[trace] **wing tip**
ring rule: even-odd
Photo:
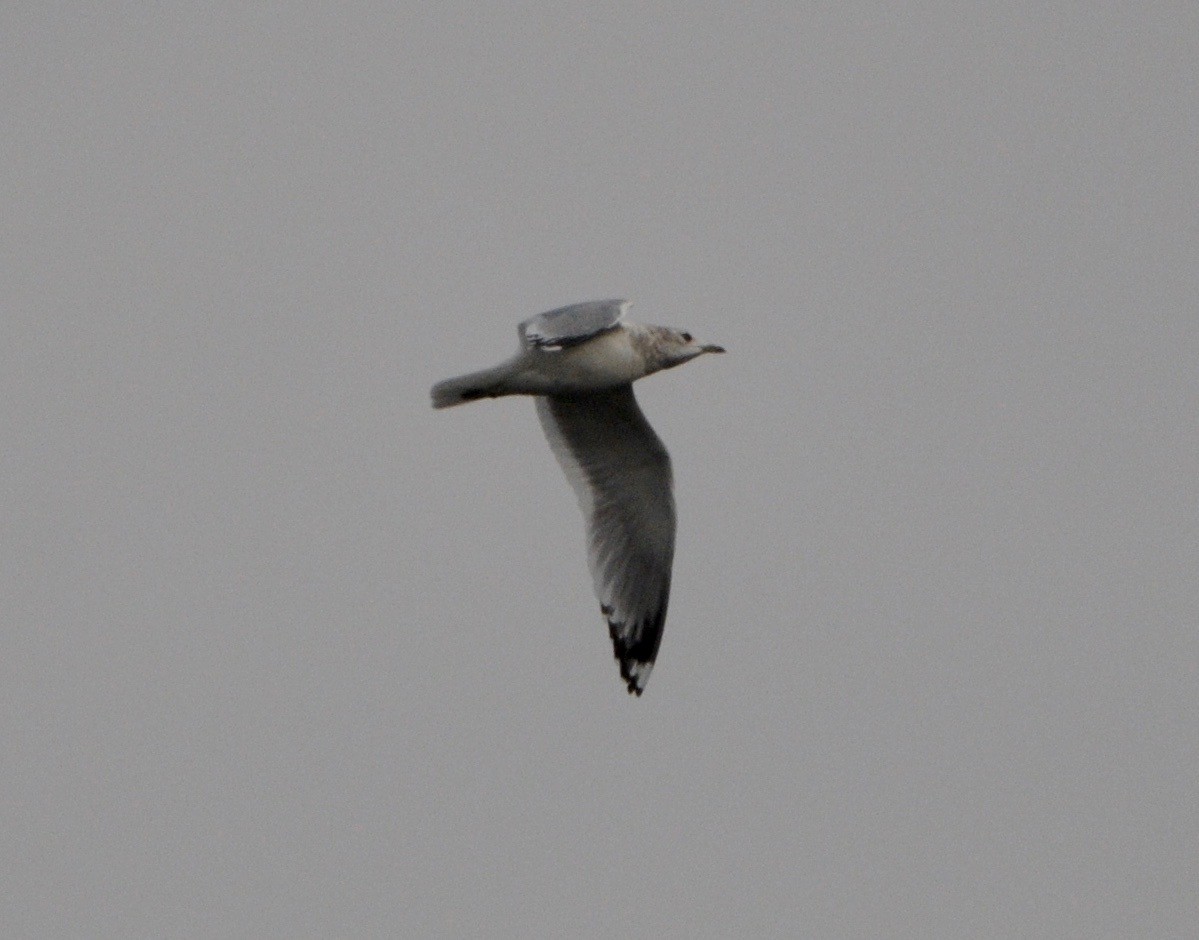
[[[640,698],[644,691],[654,664],[653,662],[648,662],[631,659],[619,659],[621,677],[626,682],[628,693]]]
[[[629,694],[639,697],[643,694],[656,660],[657,650],[661,640],[665,616],[665,604],[655,615],[639,625],[640,629],[630,634],[624,623],[613,619],[613,607],[602,603],[601,610],[608,625],[615,657],[618,663],[621,679],[626,683]]]

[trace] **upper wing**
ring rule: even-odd
[[[545,396],[535,399],[538,413],[549,442],[577,495],[587,523],[589,565],[597,597],[608,624],[620,670],[630,692],[640,695],[645,687],[661,641],[669,597],[675,530],[675,516],[669,455],[637,405],[630,384],[607,391],[567,396]]]
[[[580,303],[543,313],[522,322],[518,327],[522,345],[527,347],[564,348],[578,344],[617,327],[629,305],[629,301],[612,300]]]

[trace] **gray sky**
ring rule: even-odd
[[[2,116],[0,549],[2,796],[0,926],[5,936],[783,935],[815,937],[1183,937],[1194,931],[1199,865],[1199,340],[1199,9],[1193,3],[1097,4],[430,4],[405,14],[388,5],[11,5],[0,18]],[[635,318],[687,329],[730,353],[639,384],[641,405],[673,453],[681,524],[663,653],[643,699],[625,695],[589,583],[579,511],[525,400],[433,412],[429,385],[510,354],[518,320],[561,303],[629,296]]]

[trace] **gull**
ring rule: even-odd
[[[537,315],[519,324],[520,349],[502,365],[438,383],[431,391],[433,408],[444,408],[487,397],[534,395],[537,412],[550,446],[574,490],[586,521],[589,569],[602,614],[608,626],[622,680],[631,694],[642,695],[660,647],[669,596],[676,524],[670,457],[638,406],[630,383],[653,373],[678,366],[707,353],[724,353],[721,346],[698,344],[688,332],[626,321],[627,300],[578,303]]]

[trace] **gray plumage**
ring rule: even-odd
[[[626,301],[599,301],[580,303],[559,308],[528,319],[521,323],[518,332],[524,346],[552,349],[578,345],[604,332],[617,328],[629,305]]]
[[[660,645],[669,598],[675,529],[670,456],[637,405],[631,383],[638,378],[681,364],[707,352],[724,352],[720,346],[696,344],[687,332],[632,323],[624,319],[627,301],[603,301],[572,305],[533,317],[520,324],[521,351],[503,365],[439,383],[432,390],[434,407],[443,408],[484,397],[524,394],[536,396],[537,412],[552,449],[576,493],[587,527],[589,568],[623,678],[631,694],[642,694]]]

